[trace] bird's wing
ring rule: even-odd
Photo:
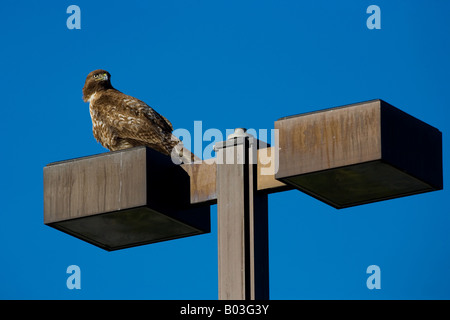
[[[125,138],[132,139],[144,142],[156,149],[162,148],[169,152],[175,143],[170,141],[171,133],[173,130],[172,124],[166,118],[162,116],[142,101],[115,90],[108,91],[99,96],[95,103],[102,108],[95,108],[101,110],[101,119],[108,125],[113,127],[120,138]]]
[[[124,95],[123,102],[124,106],[129,110],[136,114],[136,116],[142,116],[148,118],[149,122],[156,125],[162,129],[166,132],[173,132],[173,127],[169,120],[157,112],[152,108],[142,101],[132,97]]]

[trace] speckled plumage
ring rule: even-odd
[[[171,155],[172,149],[179,144],[181,146],[180,142],[172,133],[173,129],[172,125],[165,117],[161,115],[142,101],[121,92],[112,87],[109,72],[101,69],[90,72],[83,88],[83,100],[89,103],[91,119],[92,119],[94,137],[106,148],[113,151],[139,146],[145,145],[167,155]],[[193,155],[190,155],[191,160],[194,160]],[[186,154],[189,153],[185,148]]]

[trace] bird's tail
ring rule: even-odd
[[[186,163],[201,162],[201,159],[198,157],[188,149],[184,147],[183,143],[177,137],[172,135],[172,141],[176,141],[178,143],[172,148],[171,155],[172,161],[177,164]]]

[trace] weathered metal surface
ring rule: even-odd
[[[218,239],[219,300],[242,300],[269,299],[268,244],[268,198],[267,194],[257,192],[256,185],[256,176],[257,166],[249,149],[249,144],[247,140],[239,144],[227,143],[222,143],[218,151],[217,177]],[[232,153],[226,153],[231,149]]]
[[[173,164],[170,158],[145,147],[137,147],[130,149],[50,164],[44,168],[44,223],[108,250],[114,250],[144,244],[209,232],[210,228],[210,206],[195,207],[190,204],[190,177],[182,168]]]
[[[275,124],[275,128],[279,130],[279,169],[274,177],[337,208],[346,207],[435,190],[442,189],[442,135],[440,131],[409,115],[381,100],[375,100],[362,103],[279,119]]]

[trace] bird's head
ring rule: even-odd
[[[83,99],[86,103],[93,94],[99,91],[108,89],[113,88],[110,81],[111,77],[110,73],[107,70],[98,69],[89,73],[86,79],[83,89]]]

